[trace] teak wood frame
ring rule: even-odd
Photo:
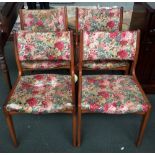
[[[78,60],[79,53],[78,55],[79,49],[79,31],[78,27],[79,21],[78,22],[79,17],[79,13],[77,12],[79,12],[79,8],[76,8],[76,14],[75,12],[76,16],[76,22],[75,20],[76,24],[75,22],[76,28],[76,57],[77,57],[76,61],[77,63],[75,64],[79,64],[79,58]],[[130,62],[125,66],[119,67],[115,67],[112,69],[103,69],[106,70],[119,70],[124,71],[124,73],[126,76],[129,72],[130,66]],[[120,7],[120,18],[119,27],[119,31],[122,31],[123,17],[123,7]],[[84,69],[82,70],[103,70],[101,69],[91,69],[87,67],[83,67],[85,66],[81,67]],[[78,70],[78,65],[76,67],[77,69],[75,70]]]
[[[150,113],[151,109],[151,105],[148,100],[140,84],[137,79],[135,72],[136,65],[137,63],[139,50],[140,42],[140,30],[138,30],[137,41],[136,52],[134,61],[132,62],[131,71],[130,73],[135,81],[142,94],[147,102],[149,106],[149,108],[147,112],[143,112],[135,113],[136,114],[142,115],[143,117],[141,124],[140,130],[138,136],[136,143],[136,146],[139,146],[141,143],[144,135],[144,131],[146,127]],[[79,74],[78,97],[78,115],[77,120],[78,124],[77,135],[77,146],[79,147],[81,143],[81,118],[83,113],[92,113],[92,112],[84,110],[83,111],[81,107],[82,89],[82,75],[83,67],[82,69],[83,57],[83,31],[81,31],[80,34],[80,44],[79,61]]]
[[[16,114],[25,114],[25,113],[13,111],[7,111],[6,106],[15,89],[17,85],[20,80],[21,76],[23,76],[23,69],[22,67],[19,59],[18,56],[17,42],[16,33],[14,35],[14,43],[15,53],[16,61],[18,69],[18,76],[16,81],[13,87],[8,96],[4,105],[3,104],[3,109],[7,123],[9,129],[10,135],[13,141],[14,146],[18,146],[17,139],[16,140],[16,135],[13,123],[12,116]],[[63,113],[72,114],[73,119],[72,120],[72,132],[73,142],[73,146],[76,146],[76,135],[77,137],[76,130],[76,124],[77,126],[76,119],[76,111],[75,94],[75,88],[74,71],[74,58],[73,41],[73,33],[71,30],[70,35],[71,52],[70,69],[71,80],[72,88],[72,99],[73,109],[71,110],[61,111],[56,113]]]

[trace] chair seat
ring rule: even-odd
[[[81,102],[82,110],[97,112],[115,114],[129,113],[142,112],[146,112],[150,106],[144,98],[140,90],[133,79],[132,76],[126,75],[86,75],[82,77],[82,100]]]
[[[58,68],[62,67],[70,65],[69,64],[69,62],[67,61],[57,61],[53,62],[49,61],[25,61],[21,62],[22,67],[26,69],[47,69]]]
[[[106,61],[92,62],[88,61],[83,63],[83,67],[91,69],[113,69],[121,67],[129,66],[129,62],[123,61]]]
[[[34,75],[22,76],[17,85],[15,89],[6,106],[7,111],[15,111],[27,113],[46,113],[61,112],[67,110],[71,110],[73,109],[72,100],[71,81],[71,77],[68,75],[48,74],[36,74],[38,75]]]

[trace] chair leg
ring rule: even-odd
[[[140,129],[139,134],[137,139],[136,146],[139,146],[142,142],[142,140],[144,135],[144,131],[146,127],[150,114],[151,109],[149,109],[144,115],[142,120]]]
[[[80,147],[81,143],[81,108],[79,108],[78,113],[78,125],[77,138],[77,146]]]
[[[9,129],[10,135],[13,141],[14,146],[17,147],[18,145],[16,138],[15,130],[14,127],[12,118],[11,114],[10,114],[4,110],[5,115],[7,123]]]
[[[73,120],[72,124],[73,132],[73,146],[76,146],[76,135],[77,137],[76,130],[76,112],[74,110],[73,115]]]

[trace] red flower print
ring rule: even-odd
[[[145,113],[148,109],[148,104],[144,103],[143,105],[142,103],[142,109]]]
[[[62,51],[64,47],[64,43],[60,41],[58,43],[57,41],[54,45],[54,47],[61,51]]]
[[[110,17],[113,17],[114,15],[113,11],[112,13],[111,11],[109,14]]]
[[[37,80],[41,80],[45,78],[44,77],[43,75],[35,75],[35,79]]]
[[[107,24],[108,27],[113,28],[115,25],[116,24],[112,21],[109,21]]]
[[[29,19],[30,18],[33,18],[33,15],[32,14],[28,14]]]
[[[108,112],[109,106],[108,104],[104,104],[103,108],[104,110],[104,112]]]
[[[119,42],[121,43],[120,44],[123,46],[127,44],[127,41],[123,40]]]
[[[92,103],[94,104],[90,104],[90,109],[91,111],[95,111],[100,109],[100,106],[98,104]]]
[[[122,32],[121,35],[122,39],[123,38],[126,36],[126,32]]]
[[[128,54],[125,50],[122,50],[117,53],[117,55],[122,59],[123,59],[127,58]]]
[[[45,107],[49,106],[48,105],[48,102],[46,101],[42,101],[42,105]]]
[[[43,23],[40,19],[36,24],[39,26],[43,26]]]
[[[118,34],[118,32],[111,32],[110,34],[110,38],[115,38]]]
[[[88,83],[94,83],[95,81],[95,79],[93,78],[87,78]]]
[[[49,60],[54,60],[56,58],[54,56],[50,55],[48,57]]]
[[[98,94],[106,99],[109,98],[109,93],[107,92],[99,92]]]
[[[56,32],[56,36],[61,37],[62,36],[62,32]]]
[[[23,83],[22,86],[23,89],[27,89],[31,87],[31,85],[26,83]]]
[[[31,98],[27,100],[27,103],[30,104],[28,105],[32,107],[36,106],[37,102],[37,99],[35,98]]]

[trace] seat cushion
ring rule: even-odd
[[[15,89],[11,97],[6,106],[7,111],[15,111],[29,113],[49,113],[62,111],[67,110],[71,110],[73,109],[72,102],[71,79],[69,75],[68,75],[46,74],[36,74],[38,75],[34,75],[22,76]]]
[[[83,62],[83,66],[84,68],[95,69],[113,69],[121,67],[129,66],[129,63],[125,61],[109,61],[111,60],[108,61],[104,60],[106,61],[92,62],[89,61]]]
[[[144,112],[148,110],[149,106],[147,102],[144,98],[138,87],[132,77],[127,75],[88,75],[82,77],[82,100],[81,102],[82,110],[86,110],[96,112],[106,113],[115,114],[129,113],[140,112]]]
[[[21,62],[22,67],[26,69],[46,69],[59,68],[67,66],[69,66],[69,62],[67,61],[56,61],[54,62],[48,61],[44,60],[46,61],[25,61]]]

